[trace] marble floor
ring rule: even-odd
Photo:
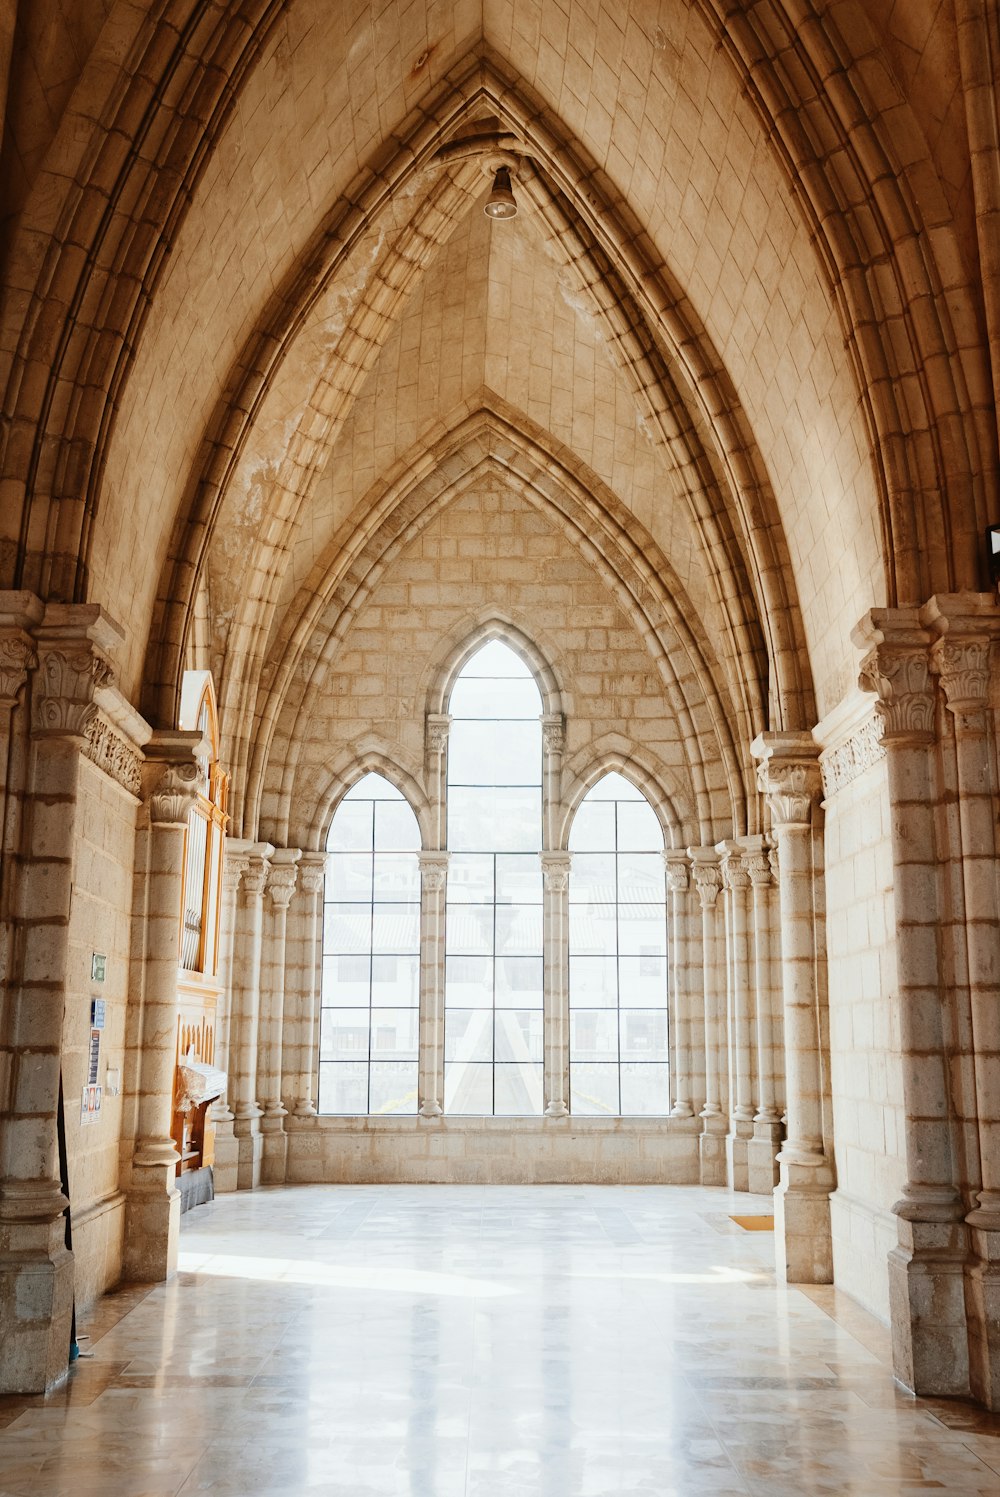
[[[831,1289],[803,1292],[774,1282],[771,1234],[742,1229],[729,1214],[769,1213],[770,1201],[715,1190],[659,1187],[313,1187],[224,1197],[185,1218],[180,1273],[170,1284],[109,1295],[88,1318],[93,1355],[49,1398],[0,1399],[0,1497],[444,1497],[776,1497],[1000,1494],[1000,1420],[963,1403],[912,1399],[893,1386],[884,1329]]]

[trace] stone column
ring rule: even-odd
[[[212,1104],[211,1113],[215,1130],[213,1172],[213,1183],[217,1194],[237,1189],[238,1147],[234,1131],[235,1116],[231,1104],[234,1086],[232,1071],[236,1034],[234,991],[234,951],[238,892],[242,876],[249,865],[247,858],[233,853],[231,840],[227,838],[224,847],[220,920],[219,976],[220,990],[216,1038],[216,1065],[227,1074],[226,1092]]]
[[[321,987],[321,939],[326,860],[325,853],[304,852],[298,864],[298,880],[291,908],[292,919],[288,939],[290,949],[286,963],[287,980],[292,985],[286,992],[285,1033],[289,1026],[288,997],[292,997],[293,1042],[290,1054],[282,1063],[286,1078],[282,1090],[296,1127],[310,1126],[316,1115],[316,1083],[318,1060]]]
[[[301,855],[301,849],[275,849],[271,857],[266,886],[270,898],[271,908],[261,960],[261,1008],[260,1012],[257,1092],[264,1109],[260,1122],[262,1145],[261,1180],[267,1184],[284,1184],[287,1158],[287,1139],[283,1128],[287,1113],[282,1098],[284,1007],[286,972],[286,945],[288,909],[296,884],[296,865]]]
[[[702,1132],[699,1139],[700,1179],[704,1185],[722,1185],[726,1183],[726,1138],[728,1122],[722,1091],[721,1059],[724,974],[720,957],[717,906],[718,897],[722,886],[722,877],[717,853],[710,847],[687,848],[701,909],[700,963],[702,975],[702,1003],[705,1063],[705,1103],[699,1115],[702,1120]]]
[[[935,701],[929,678],[928,636],[915,609],[877,609],[860,622],[852,638],[868,652],[861,665],[860,685],[877,694],[876,712],[882,720],[890,801],[897,970],[906,1116],[904,1130],[908,1178],[901,1198],[894,1206],[900,1238],[888,1261],[895,1374],[906,1386],[922,1394],[961,1394],[968,1391],[969,1379],[964,1273],[969,1234],[956,1181],[944,1023],[947,985],[940,967],[939,939],[942,910],[939,894],[939,862],[935,839]]]
[[[747,1148],[748,1189],[754,1194],[770,1194],[779,1181],[777,1157],[781,1144],[784,1079],[781,1026],[775,995],[773,951],[773,894],[774,874],[768,850],[763,837],[739,839],[744,848],[744,861],[752,888],[753,965],[755,997],[758,1109],[754,1116],[753,1133]]]
[[[427,851],[442,850],[447,846],[447,807],[446,752],[450,727],[452,719],[449,714],[428,714],[426,718],[425,753],[428,771],[428,796],[435,816]]]
[[[419,1115],[427,1120],[442,1117],[444,1090],[444,1025],[446,885],[449,854],[443,851],[425,851],[418,855],[421,879],[421,929],[418,1100]]]
[[[543,817],[543,849],[548,851],[557,849],[559,838],[559,823],[561,808],[562,763],[565,745],[565,727],[563,713],[543,713],[541,718],[543,743],[543,776],[542,795]]]
[[[684,850],[674,849],[663,852],[669,895],[669,985],[671,1032],[671,1087],[673,1098],[671,1116],[680,1119],[694,1118],[696,1099],[700,1107],[702,1100],[695,1076],[704,1066],[696,1066],[695,1052],[701,1050],[701,1045],[696,1043],[691,962],[692,933],[690,928],[692,896],[688,857]]]
[[[571,854],[567,852],[542,852],[541,857],[544,891],[543,928],[543,951],[544,993],[543,997],[544,1115],[549,1118],[566,1118],[569,1113],[569,917],[568,894]]]
[[[973,1037],[973,1058],[982,1188],[966,1220],[971,1232],[972,1261],[966,1266],[970,1385],[973,1395],[993,1410],[1000,1409],[1000,892],[997,880],[997,748],[991,728],[990,679],[991,641],[1000,636],[1000,615],[993,595],[961,594],[933,598],[921,616],[940,637],[931,650],[955,733],[965,937]]]
[[[0,1134],[0,1393],[45,1391],[66,1374],[73,1298],[73,1260],[66,1248],[64,1213],[67,1203],[61,1187],[57,1134],[57,1113],[65,1010],[73,1002],[86,1002],[86,994],[72,987],[68,945],[82,748],[88,728],[97,715],[94,692],[112,679],[106,655],[121,644],[121,630],[93,605],[49,605],[35,635],[38,665],[31,682],[31,732],[23,822],[24,860],[14,887],[11,915],[15,928],[7,976],[8,1107]],[[14,692],[20,689],[15,660],[10,661]]]
[[[775,1243],[778,1270],[792,1283],[832,1283],[833,1273],[829,1196],[834,1184],[832,1164],[825,1154],[823,1131],[822,1068],[816,970],[818,961],[812,816],[822,790],[817,747],[810,734],[766,733],[753,740],[752,753],[761,761],[757,775],[767,798],[781,869],[779,898],[787,1099],[787,1137],[778,1156],[781,1177],[775,1193]]]
[[[274,849],[271,844],[232,840],[229,847],[233,855],[246,860],[236,912],[233,955],[233,1024],[231,1028],[230,1073],[232,1081],[230,1098],[234,1111],[234,1133],[237,1143],[237,1189],[251,1189],[261,1183],[262,1139],[259,1122],[262,1112],[257,1097],[257,1072],[262,944],[263,898],[269,862]]]
[[[727,1138],[727,1177],[731,1190],[748,1191],[748,1144],[753,1135],[754,1114],[752,1076],[752,1013],[747,909],[750,881],[739,843],[728,841],[717,844],[723,877],[726,923],[729,1031],[730,1126]]]
[[[180,1197],[176,1182],[179,1157],[171,1134],[178,1032],[178,978],[182,924],[186,837],[189,813],[196,800],[201,770],[194,756],[201,743],[201,733],[165,730],[154,734],[144,751],[146,760],[148,830],[145,842],[144,928],[133,932],[140,945],[141,970],[131,993],[141,1001],[137,1074],[137,1133],[127,1183],[123,1276],[130,1281],[163,1281],[176,1269],[180,1218]]]

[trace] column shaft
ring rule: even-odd
[[[235,1116],[234,1131],[237,1141],[237,1189],[253,1189],[260,1183],[262,1144],[259,1122],[262,1112],[257,1099],[257,1071],[262,943],[263,897],[269,859],[274,850],[270,844],[235,841],[229,845],[234,854],[246,857],[248,867],[243,875],[237,911],[234,946],[234,1021],[231,1044],[232,1102]]]
[[[427,1120],[442,1117],[444,1092],[444,1024],[446,887],[448,852],[426,851],[419,855],[421,879],[421,934],[418,1105],[419,1115]]]
[[[541,855],[544,889],[544,1023],[544,1111],[547,1118],[564,1118],[569,1114],[569,916],[568,891],[571,857],[568,852],[546,852]]]

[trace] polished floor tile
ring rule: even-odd
[[[109,1295],[87,1318],[95,1358],[77,1366],[66,1385],[48,1398],[0,1399],[0,1497],[556,1497],[904,1497],[928,1491],[968,1497],[1000,1495],[1000,1420],[965,1403],[911,1399],[892,1383],[886,1330],[834,1289],[795,1290],[775,1281],[770,1234],[743,1230],[730,1215],[766,1213],[769,1202],[716,1190],[662,1187],[316,1187],[223,1197],[184,1219],[180,1273],[170,1284]]]

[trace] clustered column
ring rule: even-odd
[[[279,848],[272,853],[268,869],[266,886],[271,905],[261,960],[261,989],[257,1094],[264,1107],[260,1127],[263,1140],[261,1172],[262,1183],[282,1183],[285,1179],[287,1156],[287,1139],[284,1128],[287,1111],[282,1098],[286,965],[286,942],[288,909],[296,886],[296,865],[301,856],[300,849]]]
[[[323,900],[326,865],[326,854],[304,851],[298,864],[298,879],[291,908],[292,918],[288,935],[289,955],[286,967],[286,1032],[291,1025],[287,1060],[283,1059],[284,1081],[282,1090],[296,1127],[310,1125],[316,1116],[316,1079],[320,1024]],[[289,1016],[287,1004],[289,994],[292,1000],[292,1010]]]
[[[753,1133],[752,1018],[747,904],[750,881],[740,845],[732,840],[717,844],[723,878],[726,944],[727,1013],[729,1094],[731,1101],[730,1124],[727,1140],[727,1178],[731,1189],[748,1190],[748,1145]]]
[[[753,1135],[747,1146],[747,1182],[750,1193],[767,1194],[779,1183],[777,1157],[781,1142],[784,1083],[783,1037],[779,995],[775,992],[774,933],[777,854],[767,847],[763,837],[741,839],[745,848],[744,859],[752,890],[753,966],[755,1007],[758,1108],[753,1119]]]
[[[679,848],[664,853],[669,901],[669,987],[672,1042],[671,1053],[672,1117],[679,1119],[693,1119],[696,1111],[703,1103],[704,1076],[703,1033],[699,1028],[695,1006],[694,975],[695,919],[698,924],[697,934],[700,939],[700,916],[696,916],[687,853]]]
[[[700,1177],[702,1185],[726,1184],[726,1151],[725,1140],[728,1129],[727,1107],[728,1101],[723,1092],[722,1056],[724,1052],[723,1021],[725,984],[718,919],[717,904],[722,885],[722,876],[718,855],[713,847],[688,848],[692,874],[701,906],[701,990],[704,1038],[705,1080],[705,1101],[700,1113],[703,1125],[699,1141]]]
[[[568,890],[572,855],[567,852],[544,852],[541,856],[544,898],[543,927],[545,934],[544,971],[544,1041],[543,1045],[545,1116],[551,1118],[567,1117],[569,1112],[569,913]]]
[[[237,904],[233,956],[233,1022],[231,1030],[231,1099],[234,1111],[234,1132],[237,1142],[237,1189],[251,1189],[259,1185],[261,1177],[262,1141],[259,1122],[262,1112],[257,1095],[258,1047],[263,919],[263,898],[270,858],[274,850],[272,844],[235,841],[230,844],[231,853],[246,860]]]
[[[445,937],[446,881],[449,854],[443,851],[429,851],[419,853],[421,884],[421,935],[418,1103],[419,1116],[429,1119],[440,1118],[443,1112],[444,1084],[444,1049]]]

